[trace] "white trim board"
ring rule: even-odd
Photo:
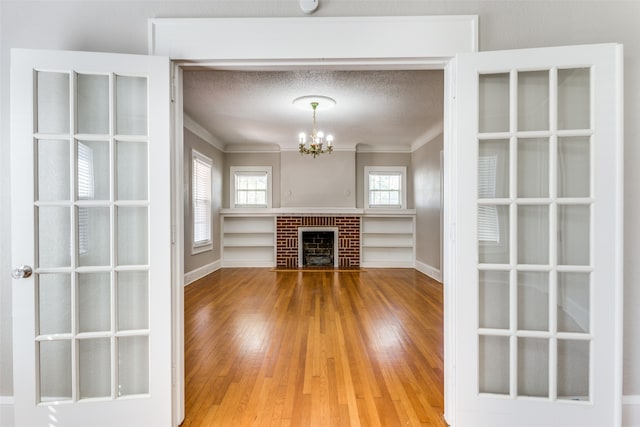
[[[622,423],[623,427],[640,427],[640,395],[625,395],[622,399]]]
[[[417,260],[415,262],[415,269],[433,279],[441,283],[443,282],[442,274],[441,270],[425,263]]]
[[[14,400],[13,396],[0,396],[0,427],[15,427],[14,414]]]
[[[185,287],[196,281],[217,270],[221,268],[221,262],[222,261],[218,260],[211,263],[198,268],[189,272],[184,274],[184,285]]]

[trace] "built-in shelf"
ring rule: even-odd
[[[241,215],[236,214],[232,215],[222,215],[222,250],[223,266],[230,267],[270,267],[275,266],[275,217],[271,215],[255,215],[247,214]]]
[[[415,263],[415,216],[411,214],[403,215],[383,215],[368,214],[362,217],[361,246],[361,266],[366,267],[413,267]]]

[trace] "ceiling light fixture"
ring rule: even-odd
[[[310,154],[314,158],[321,154],[330,153],[334,150],[332,146],[333,138],[332,134],[325,137],[323,132],[317,130],[316,112],[320,110],[325,110],[333,107],[336,102],[334,99],[324,96],[304,96],[294,99],[293,104],[301,108],[307,109],[311,108],[313,112],[313,128],[309,136],[309,145],[307,146],[306,142],[307,136],[304,132],[299,134],[299,152],[302,154]],[[323,146],[326,140],[326,148]]]

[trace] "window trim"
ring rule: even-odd
[[[191,172],[191,203],[192,207],[191,218],[191,254],[193,255],[213,250],[213,212],[212,214],[213,198],[212,184],[213,176],[213,160],[194,149],[192,149]],[[204,241],[196,242],[195,239],[195,221],[196,205],[194,173],[196,161],[200,161],[209,167],[210,176],[209,183],[209,239]]]
[[[230,166],[230,175],[229,183],[230,187],[229,198],[229,205],[231,209],[270,209],[272,206],[272,166]],[[250,205],[236,205],[236,195],[235,180],[237,172],[247,172],[266,173],[267,177],[266,206]]]
[[[407,169],[406,166],[364,166],[364,203],[365,209],[383,209],[396,210],[400,209],[402,210],[407,209],[407,184],[406,173]],[[389,174],[395,174],[397,173],[401,175],[400,204],[399,206],[393,205],[371,205],[369,198],[370,193],[369,184],[369,177],[372,173]]]

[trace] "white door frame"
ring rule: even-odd
[[[478,52],[478,17],[474,15],[449,16],[298,18],[228,18],[196,19],[149,19],[149,54],[168,56],[172,61],[173,86],[172,90],[174,138],[173,151],[173,219],[172,224],[174,299],[174,374],[175,382],[174,405],[174,425],[178,425],[184,417],[184,267],[183,162],[182,70],[194,66],[228,70],[282,70],[305,69],[354,70],[417,70],[444,69],[444,156],[443,255],[442,264],[444,289],[445,419],[454,425],[455,341],[453,336],[455,315],[455,211],[456,179],[453,131],[455,120],[453,116],[454,65],[452,59],[457,53]],[[302,34],[322,34],[309,44]]]

